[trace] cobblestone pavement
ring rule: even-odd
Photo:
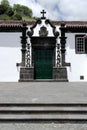
[[[85,124],[53,124],[55,123],[49,124],[17,124],[13,123],[15,124],[0,124],[0,130],[87,130],[87,125]]]
[[[28,83],[0,83],[0,103],[6,103],[10,102],[14,103],[18,102],[16,103],[74,103],[87,103],[87,83],[71,83],[49,82],[30,82]]]

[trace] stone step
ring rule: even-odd
[[[40,110],[40,108],[36,110],[27,110],[23,109],[22,111],[22,108],[18,110],[16,109],[11,110],[13,109],[11,109],[5,110],[5,107],[3,111],[3,108],[1,111],[0,109],[0,114],[82,114],[80,115],[85,114],[87,114],[87,110],[67,110],[69,109],[65,110],[47,110],[43,109],[45,110]],[[63,107],[62,109],[64,109]]]
[[[27,122],[35,122],[33,121],[37,122],[44,121],[44,122],[46,121],[51,122],[49,121],[57,122],[55,121],[66,122],[83,122],[83,121],[87,123],[87,104],[73,104],[75,103],[71,104],[17,104],[19,103],[15,104],[10,104],[11,103],[7,104],[0,104],[0,122],[24,122],[22,121]]]
[[[56,110],[61,111],[65,111],[63,110],[68,111],[86,111],[87,109],[87,107],[70,107],[72,106],[68,107],[65,106],[63,107],[52,106],[54,107],[50,106],[52,107],[46,106],[45,107],[43,106],[39,107],[41,106],[32,106],[26,107],[28,106],[24,106],[20,107],[22,106],[16,107],[18,106],[14,106],[8,107],[10,106],[6,107],[1,106],[0,109],[0,111],[4,110],[2,111],[10,110],[14,110],[12,111],[16,110],[20,110],[23,111],[21,110],[32,111],[36,111],[34,110],[41,111],[39,110],[44,111],[58,111]]]
[[[87,119],[87,115],[85,114],[82,115],[78,114],[80,115],[76,114],[49,114],[45,113],[44,115],[44,113],[42,114],[38,113],[40,114],[36,114],[32,113],[34,114],[8,114],[10,115],[6,114],[2,114],[4,115],[0,114],[0,119],[9,119],[7,118],[12,119]]]
[[[87,104],[40,104],[42,103],[38,104],[37,103],[35,104],[19,104],[21,103],[17,104],[19,103],[14,104],[10,103],[11,104],[8,103],[6,104],[0,104],[0,113],[7,112],[5,113],[9,112],[13,112],[18,111],[19,112],[20,110],[21,114],[23,110],[23,113],[25,109],[27,113],[28,111],[31,112],[36,112],[34,111],[38,112],[41,111],[39,112],[43,112],[42,113],[47,111],[48,113],[48,111],[51,112],[56,112],[54,113],[61,112],[59,113],[65,112],[63,113],[67,112],[68,114],[68,112],[73,113],[77,113],[75,112],[82,113],[80,112],[85,113],[87,112]]]
[[[0,107],[87,107],[87,103],[0,103]]]
[[[21,123],[32,123],[36,124],[36,123],[40,124],[45,123],[50,124],[48,123],[53,123],[66,124],[64,123],[71,124],[87,124],[87,119],[76,119],[78,118],[74,119],[60,119],[62,118],[58,119],[60,118],[55,119],[57,118],[53,119],[55,118],[50,119],[52,118],[48,119],[45,118],[41,119],[43,118],[35,119],[37,118],[29,119],[24,118],[22,119],[12,119],[14,118],[10,119],[9,118],[7,119],[0,119],[0,123],[5,123],[3,124],[8,123],[12,123],[10,124],[14,123],[18,123],[16,124]]]

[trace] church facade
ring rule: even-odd
[[[87,22],[77,21],[51,21],[45,18],[45,12],[44,10],[40,13],[42,13],[42,17],[36,21],[32,22],[25,22],[21,23],[19,22],[17,23],[13,22],[11,26],[11,24],[4,23],[6,24],[0,24],[0,32],[21,32],[21,62],[17,63],[17,67],[20,67],[19,76],[19,80],[20,82],[37,81],[87,81],[87,31]]]

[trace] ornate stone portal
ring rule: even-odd
[[[68,81],[67,78],[67,71],[66,66],[69,64],[65,63],[65,46],[66,42],[65,31],[65,25],[63,24],[62,23],[60,29],[61,33],[60,40],[61,43],[57,43],[58,35],[59,37],[59,33],[60,32],[56,31],[56,27],[48,20],[46,19],[44,15],[46,13],[44,10],[40,13],[42,13],[42,17],[38,20],[36,22],[30,29],[28,32],[27,29],[25,22],[23,25],[22,38],[21,36],[22,50],[21,48],[22,54],[22,61],[20,69],[20,80],[18,81],[27,82],[33,80],[46,80],[48,79],[52,81],[52,80],[59,81]],[[37,33],[35,35],[35,30],[37,26],[39,29]],[[31,43],[27,43],[27,39],[29,36],[30,42]],[[51,31],[50,32],[48,28],[46,27],[50,26],[49,27]]]

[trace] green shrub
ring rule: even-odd
[[[27,16],[32,17],[32,10],[26,6],[18,4],[14,4],[13,9],[13,10],[22,15],[26,15]]]
[[[6,7],[10,7],[9,1],[7,0],[2,0],[1,3],[1,5],[4,5]]]
[[[8,0],[1,0],[0,5],[0,20],[16,20],[29,19],[29,21],[32,17],[32,10],[26,6],[18,4],[13,4],[15,5],[11,6]]]
[[[0,20],[11,20],[11,18],[5,14],[1,15],[0,16]]]
[[[10,6],[6,12],[7,15],[11,17],[14,13],[14,12]]]
[[[14,20],[22,20],[22,16],[20,14],[16,13],[12,16],[13,21]]]
[[[0,15],[5,13],[7,9],[6,9],[4,5],[0,5]]]

